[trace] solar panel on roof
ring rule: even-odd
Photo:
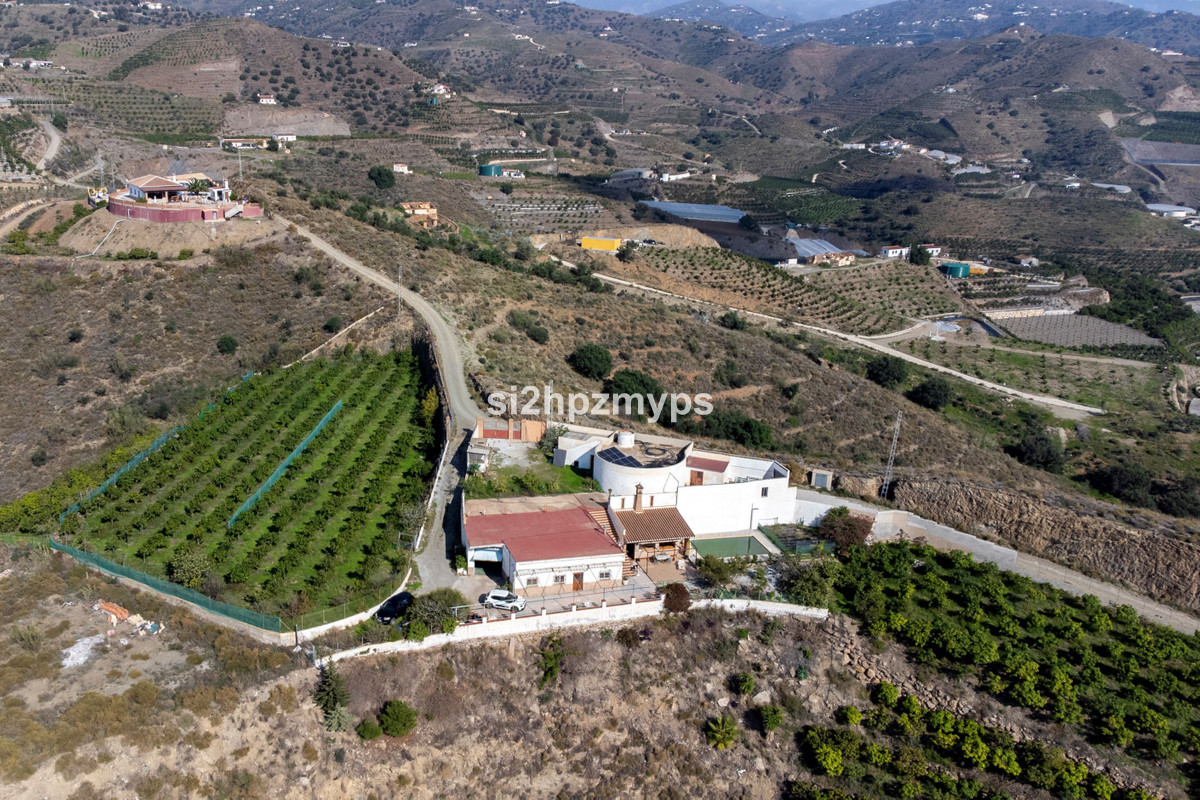
[[[641,201],[648,207],[685,219],[705,221],[738,223],[745,214],[743,211],[722,205],[714,205],[657,201]]]
[[[641,463],[637,458],[624,453],[616,449],[607,449],[599,452],[599,457],[608,462],[618,466],[633,467],[641,467]]]

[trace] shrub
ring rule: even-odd
[[[882,355],[868,362],[866,372],[867,378],[885,388],[892,389],[903,383],[907,376],[907,363],[899,358],[887,355]]]
[[[747,329],[748,323],[737,312],[730,310],[717,319],[718,324],[730,330],[742,331]]]
[[[852,547],[864,545],[873,528],[873,521],[869,518],[864,516],[851,514],[848,508],[844,506],[839,506],[828,511],[819,524],[818,531],[822,537],[835,543],[841,551],[845,551]]]
[[[430,635],[431,631],[429,625],[421,621],[413,621],[407,626],[405,638],[410,641],[421,642]]]
[[[739,733],[739,728],[735,720],[731,716],[723,715],[709,721],[706,726],[705,731],[707,742],[718,750],[730,749],[737,740]]]
[[[712,555],[706,555],[700,559],[697,566],[700,574],[710,586],[724,587],[740,569],[737,564]]]
[[[753,674],[749,672],[742,672],[733,676],[731,683],[733,689],[740,695],[750,695],[754,693],[756,686],[756,682]]]
[[[68,340],[72,343],[78,343],[84,338],[84,332],[80,327],[74,326],[68,330]]]
[[[323,327],[325,331],[331,334],[334,334],[341,330],[343,326],[343,319],[339,316],[331,316],[325,323]]]
[[[360,738],[368,741],[376,739],[383,735],[383,731],[379,724],[374,719],[364,718],[355,729]]]
[[[219,352],[225,355],[231,355],[235,353],[238,347],[238,341],[232,336],[227,334],[221,336],[217,341],[216,347]]]
[[[838,708],[837,716],[838,720],[844,724],[849,725],[857,725],[861,724],[863,717],[862,712],[854,706],[849,705]]]
[[[368,171],[368,178],[380,189],[388,189],[394,187],[395,183],[395,176],[392,170],[385,166],[373,166]]]
[[[529,338],[539,344],[546,344],[549,339],[549,332],[546,328],[539,326],[534,326],[525,331]]]
[[[30,459],[31,463],[34,467],[40,467],[44,465],[49,461],[49,457],[45,449],[39,446],[31,455]]]
[[[568,357],[568,362],[573,369],[584,377],[599,380],[605,378],[612,369],[613,363],[611,353],[605,348],[595,344],[584,344],[577,347]]]
[[[543,647],[535,652],[538,658],[542,674],[538,684],[540,690],[557,678],[561,671],[565,658],[568,653],[560,636],[551,636]]]
[[[950,385],[944,378],[934,377],[926,380],[914,388],[908,395],[910,400],[931,410],[939,411],[953,400],[953,392]]]
[[[193,249],[189,248],[184,248],[179,251],[178,256],[177,255],[178,260],[187,260],[191,258],[194,254]]]
[[[690,608],[691,602],[690,596],[686,587],[681,583],[676,582],[667,585],[665,590],[664,607],[668,612],[675,613],[681,613],[686,611]]]
[[[874,694],[874,700],[879,705],[888,708],[892,708],[898,702],[900,694],[896,686],[887,682],[881,682],[875,687]]]
[[[628,649],[635,649],[640,646],[641,638],[638,632],[632,627],[624,627],[617,632],[616,637],[618,643]]]
[[[408,735],[417,725],[417,712],[403,701],[391,700],[384,705],[379,715],[379,722],[383,733],[393,737],[402,737]]]

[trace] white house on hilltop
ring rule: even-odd
[[[697,451],[693,442],[567,425],[554,454],[554,465],[590,468],[601,489],[608,493],[610,515],[633,510],[639,494],[644,510],[674,509],[694,534],[708,534],[751,530],[758,526],[794,522],[796,493],[789,485],[789,469],[771,460]]]

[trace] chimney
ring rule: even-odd
[[[640,483],[636,485],[635,490],[634,504],[633,509],[635,513],[641,513],[643,510],[642,496],[643,488]]]

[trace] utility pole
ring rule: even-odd
[[[886,500],[893,476],[893,470],[899,434],[902,421],[902,411],[898,410],[895,422],[892,441],[883,483],[880,490],[880,497]]]
[[[402,288],[403,263],[399,260],[398,264],[397,281],[397,306],[398,318],[403,318],[403,303],[401,294]]]

